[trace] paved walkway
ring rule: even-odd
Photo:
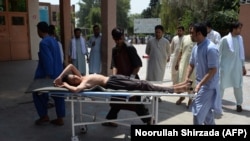
[[[71,132],[70,106],[67,104],[65,121],[65,125],[61,127],[57,127],[50,124],[43,126],[35,126],[34,123],[38,116],[34,107],[31,95],[24,93],[27,88],[32,81],[37,63],[37,61],[13,61],[9,62],[0,62],[0,137],[0,141],[70,141],[72,133]],[[243,112],[239,113],[235,111],[235,101],[232,90],[231,88],[226,89],[224,98],[223,99],[223,104],[224,116],[220,119],[216,119],[217,125],[224,124],[246,124],[250,125],[250,70],[250,63],[246,61],[247,76],[244,76],[244,97]],[[181,105],[178,106],[174,104],[178,97],[162,97],[163,101],[159,105],[159,124],[164,124],[171,125],[169,124],[181,125],[192,124],[192,113],[187,110],[185,105],[187,100]],[[76,129],[77,135],[79,135],[79,139],[83,141],[126,141],[130,140],[130,128],[125,126],[119,126],[116,128],[104,127],[100,125],[89,125],[87,134],[81,134],[79,129]],[[106,104],[88,104],[85,109],[87,113],[92,113],[94,112],[104,118],[110,107]],[[146,59],[143,59],[143,66],[140,72],[141,79],[145,79],[146,67]],[[121,111],[119,117],[135,116],[135,113],[128,111]],[[145,50],[145,45],[135,45],[141,57]],[[50,119],[56,118],[54,108],[49,110]],[[166,74],[164,80],[170,80],[170,70],[169,66],[166,70]],[[141,120],[135,120],[133,121],[129,121],[130,124],[142,124]],[[171,86],[171,81],[167,83]]]

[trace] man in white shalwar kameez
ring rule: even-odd
[[[217,100],[217,95],[219,95],[219,88],[218,84],[219,78],[219,52],[218,47],[208,39],[206,38],[207,32],[205,24],[197,23],[193,25],[191,31],[191,35],[192,41],[197,42],[192,51],[191,57],[189,62],[189,66],[187,72],[187,76],[186,80],[190,79],[190,76],[195,68],[196,84],[195,91],[197,94],[191,105],[193,116],[193,125],[215,125],[214,114],[213,110],[215,105],[217,105],[216,102],[220,102],[222,100]]]
[[[239,22],[233,22],[231,25],[229,34],[223,37],[220,42],[219,44],[220,58],[219,56],[220,64],[220,88],[221,98],[223,98],[225,88],[233,87],[234,91],[234,95],[236,100],[236,111],[241,113],[242,109],[243,97],[242,85],[243,81],[243,75],[246,75],[246,70],[244,64],[245,61],[244,48],[242,36],[240,36],[240,33],[242,28],[242,24]]]
[[[178,82],[182,82],[185,81],[186,77],[186,74],[189,63],[189,61],[191,54],[193,48],[195,44],[196,43],[191,40],[191,36],[192,35],[188,34],[183,37],[180,47],[180,52],[178,57],[178,61],[176,62],[175,67],[178,71]],[[185,97],[181,97],[176,101],[176,105],[180,105],[185,99]],[[195,75],[194,77],[195,72],[194,71],[190,77],[190,79],[194,82],[195,82]],[[187,107],[189,107],[192,101],[192,100],[190,97],[188,101]],[[192,87],[195,87],[195,83],[193,83],[192,82]],[[189,33],[190,33],[190,27],[189,29]]]
[[[207,29],[207,38],[213,42],[213,43],[217,45],[219,42],[221,38],[221,36],[219,32],[215,31],[212,27],[212,26],[211,22],[207,21],[206,23]]]
[[[168,40],[163,37],[163,35],[164,29],[162,25],[158,25],[156,26],[155,27],[155,37],[149,40],[146,46],[146,50],[145,52],[149,57],[148,63],[147,70],[146,80],[151,81],[163,81],[166,65],[168,61],[169,63],[170,57],[170,44]]]
[[[88,59],[88,51],[86,45],[85,39],[81,36],[81,29],[79,28],[75,28],[74,31],[74,36],[71,40],[69,55],[70,57],[70,63],[71,61],[73,65],[76,66],[79,71],[80,71],[82,75],[86,75],[86,60],[85,55],[86,55]]]
[[[88,41],[88,46],[91,48],[88,62],[89,64],[89,74],[100,74],[101,72],[101,64],[102,66],[101,61],[101,38],[100,27],[98,25],[94,25],[93,28],[94,34]]]
[[[178,57],[180,53],[180,48],[181,42],[183,38],[184,34],[184,28],[183,26],[179,26],[177,29],[177,35],[173,37],[172,41],[171,42],[170,47],[172,55],[171,64],[171,77],[173,84],[175,84],[179,83],[178,74],[178,70],[176,70],[175,65],[178,59]]]

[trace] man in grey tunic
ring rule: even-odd
[[[170,52],[170,44],[168,40],[163,37],[164,29],[162,25],[156,25],[155,28],[155,37],[149,40],[146,46],[146,50],[145,52],[149,57],[147,69],[146,80],[151,81],[163,81],[164,76],[167,62],[169,62],[171,53]],[[159,99],[160,101],[162,100],[160,99]]]
[[[88,51],[86,47],[86,43],[85,40],[81,35],[81,29],[79,28],[75,28],[74,31],[74,36],[71,40],[69,55],[70,57],[70,63],[72,63],[78,68],[82,75],[86,75],[86,57],[88,60]],[[87,57],[84,56],[86,55]]]
[[[89,61],[88,59],[89,67],[89,74],[100,74],[101,72],[101,38],[100,27],[98,25],[94,25],[93,28],[94,35],[88,40],[88,45],[91,49],[90,52]]]
[[[146,54],[149,55],[148,65],[147,70],[146,80],[151,81],[162,81],[165,73],[165,70],[167,62],[169,62],[171,53],[170,52],[170,44],[168,40],[163,37],[163,35],[164,29],[162,25],[158,25],[156,26],[155,27],[155,37],[149,40],[147,45],[146,46]]]

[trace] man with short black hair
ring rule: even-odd
[[[163,81],[164,76],[167,63],[170,61],[170,54],[171,56],[170,49],[170,45],[169,41],[165,38],[163,37],[164,31],[164,27],[161,25],[156,25],[155,28],[155,37],[151,38],[147,43],[145,53],[149,56],[148,59],[148,63],[146,76],[146,80],[151,81]],[[161,98],[159,98],[159,101],[161,101]]]
[[[175,68],[175,65],[178,59],[178,57],[180,53],[180,48],[182,40],[184,36],[184,28],[183,26],[179,26],[177,29],[177,35],[174,36],[171,42],[170,47],[172,56],[173,56],[171,60],[171,81],[172,79],[173,84],[177,84],[179,79],[178,74],[178,69]]]
[[[86,45],[86,41],[82,36],[81,34],[82,32],[80,28],[75,28],[74,31],[74,36],[71,40],[69,54],[69,62],[74,64],[79,70],[82,74],[83,75],[87,74],[86,73],[86,63],[88,59],[88,51]]]
[[[89,61],[88,59],[89,67],[89,74],[100,74],[101,72],[102,67],[101,64],[102,66],[101,55],[101,42],[102,36],[100,32],[100,28],[99,25],[95,24],[97,25],[92,26],[94,27],[92,28],[94,33],[90,38],[87,43],[91,50],[90,49]]]
[[[62,62],[61,61],[60,50],[57,41],[52,37],[48,34],[49,27],[47,23],[42,21],[37,24],[37,31],[40,38],[42,38],[42,39],[39,44],[39,48],[38,57],[39,59],[35,74],[34,79],[42,79],[40,78],[54,79],[58,77],[63,70]],[[50,121],[52,124],[62,126],[60,125],[64,125],[63,117],[65,117],[65,103],[64,98],[60,97],[51,97],[54,98],[57,117],[58,118],[51,121],[49,119],[48,112],[48,108],[49,94],[47,93],[42,94],[34,93],[33,94],[33,100],[37,111],[40,118],[34,122],[36,125],[40,125],[46,123]]]
[[[219,42],[221,38],[221,36],[219,32],[215,31],[212,27],[212,25],[210,21],[208,21],[206,22],[207,34],[207,38],[213,42],[213,43],[217,45]]]
[[[111,34],[116,44],[116,45],[112,50],[112,58],[111,63],[112,75],[116,75],[119,74],[123,75],[128,76],[132,79],[139,79],[139,77],[138,73],[140,69],[142,66],[142,62],[137,52],[136,48],[132,45],[126,42],[125,41],[124,33],[124,29],[120,28],[121,27],[117,27],[112,30]],[[110,104],[111,108],[109,112],[106,117],[108,119],[116,119],[119,112],[122,109],[134,111],[136,112],[136,114],[140,116],[149,114],[148,109],[142,104],[130,105],[132,104]],[[142,122],[149,124],[151,119],[149,118],[142,118]],[[114,123],[107,122],[109,123],[105,123],[102,125],[108,126],[112,126],[116,127],[117,125]],[[136,101],[140,99],[140,96],[135,96],[130,98],[130,100]],[[112,97],[112,100],[117,100],[120,98],[114,97]]]
[[[215,106],[219,105],[221,101],[219,97],[219,82],[218,84],[219,78],[219,52],[218,47],[208,39],[206,37],[207,34],[206,25],[202,23],[197,23],[192,26],[190,34],[192,41],[197,43],[192,50],[191,58],[190,59],[186,77],[186,80],[189,80],[194,70],[195,71],[196,83],[195,91],[197,94],[191,105],[191,107],[193,114],[193,125],[215,125],[214,114]]]
[[[243,39],[241,35],[240,35],[243,25],[241,22],[237,21],[231,23],[230,27],[230,31],[227,35],[222,38],[219,44],[220,58],[220,88],[221,98],[223,98],[225,88],[233,87],[235,99],[236,99],[236,111],[238,112],[242,112],[243,94],[242,86],[243,84],[243,76],[246,75],[246,69],[244,64],[245,60],[245,56]]]
[[[169,41],[165,38],[163,37],[164,31],[164,29],[162,25],[156,25],[155,28],[155,37],[149,40],[146,46],[146,48],[145,52],[149,57],[147,71],[146,80],[153,81],[162,81],[164,77],[166,65],[168,61],[169,63],[171,53],[170,52],[170,45]]]
[[[186,77],[186,71],[189,64],[189,60],[191,55],[192,50],[195,44],[196,43],[191,40],[191,34],[190,34],[193,23],[190,23],[189,28],[189,34],[184,36],[181,43],[180,48],[180,52],[178,57],[178,61],[177,59],[176,64],[171,64],[174,65],[176,70],[178,70],[178,82],[182,82],[185,81]],[[181,97],[176,101],[176,105],[180,105],[185,99],[185,97]],[[195,82],[195,78],[194,72],[193,72],[190,78],[194,82]],[[192,101],[192,100],[190,97],[187,104],[187,108],[189,107]],[[193,88],[195,85],[195,83],[194,84],[193,82]]]

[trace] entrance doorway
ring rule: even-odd
[[[13,13],[1,14],[0,12],[0,19],[2,19],[0,25],[0,61],[20,60],[25,60],[30,59],[30,52],[28,32],[27,18],[27,14],[19,13]]]
[[[24,60],[26,60],[30,59],[30,53],[29,36],[27,14],[27,12],[23,12],[26,10],[22,10],[22,12],[19,12],[20,6],[15,4],[16,1],[13,0],[7,1],[2,0],[1,4],[6,4],[7,6],[2,6],[2,10],[0,13],[0,61]],[[6,8],[8,5],[15,5],[15,7],[11,6],[12,10],[10,7],[7,11]],[[27,9],[22,7],[26,7],[26,4],[24,6],[22,5],[21,9]],[[26,1],[27,0],[21,0],[21,2],[26,3]]]

